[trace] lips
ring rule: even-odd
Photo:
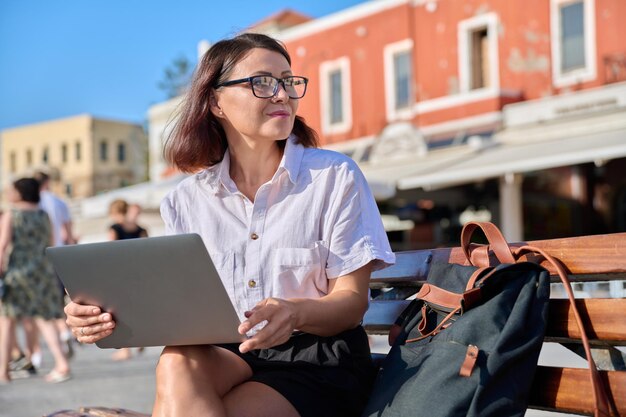
[[[269,113],[269,116],[274,117],[286,117],[290,116],[290,113],[286,111],[276,111]]]

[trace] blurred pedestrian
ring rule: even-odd
[[[129,208],[130,206],[125,200],[117,199],[112,202],[109,207],[109,215],[113,223],[109,229],[109,240],[121,240],[144,237],[148,236],[147,231],[136,223],[137,218],[140,212],[136,207],[131,210],[131,216],[129,216]]]
[[[23,178],[14,182],[7,192],[7,199],[12,205],[11,209],[3,215],[0,225],[0,259],[4,259],[6,252],[11,248],[6,268],[2,267],[3,279],[7,287],[0,310],[0,381],[4,383],[11,381],[8,368],[12,341],[15,334],[16,320],[33,318],[55,360],[55,366],[46,377],[47,382],[63,382],[71,377],[69,364],[62,350],[58,332],[54,320],[63,317],[63,303],[56,276],[45,255],[45,248],[53,243],[52,229],[48,215],[39,207],[40,197],[38,181],[33,178]]]
[[[124,240],[144,237],[148,237],[147,230],[137,224],[137,219],[141,212],[141,207],[136,204],[128,204],[125,200],[117,199],[112,202],[109,207],[109,216],[114,223],[109,227],[109,240]],[[132,352],[130,348],[121,348],[114,353],[112,357],[115,361],[129,360],[132,356]],[[142,352],[143,348],[139,348],[138,353]]]
[[[139,217],[143,211],[141,205],[134,203],[130,203],[128,207],[126,219],[128,223],[134,225],[142,230],[146,232],[146,238],[148,234],[146,229],[140,226],[139,221]]]
[[[73,233],[73,226],[69,208],[67,204],[50,190],[50,177],[45,171],[37,171],[34,177],[39,182],[40,190],[40,201],[39,206],[48,214],[52,226],[52,230],[54,238],[54,246],[60,246],[77,243],[77,240]],[[73,355],[73,336],[66,323],[64,317],[55,321],[60,335],[64,352],[70,359]],[[34,350],[31,361],[36,368],[41,367],[41,351],[39,347],[38,339],[35,326],[29,326],[35,331],[35,335],[30,335],[26,326],[27,340],[34,340],[35,344],[32,347]],[[65,289],[61,281],[58,279],[59,289],[65,300]]]
[[[60,246],[77,243],[77,240],[73,233],[73,225],[69,208],[67,204],[50,190],[50,176],[46,173],[42,171],[35,172],[35,178],[39,182],[40,188],[40,207],[49,215],[52,226],[54,237],[54,246]]]

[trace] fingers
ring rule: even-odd
[[[78,341],[82,343],[94,343],[108,336],[112,333],[115,326],[115,322],[110,322],[87,326],[72,328],[72,331]]]
[[[110,313],[102,313],[100,308],[96,306],[88,306],[70,302],[64,309],[67,317],[66,322],[77,340],[82,343],[93,343],[101,339],[110,335],[115,327],[115,323]]]
[[[285,343],[291,335],[293,329],[272,324],[269,324],[252,337],[241,343],[239,349],[242,354],[252,350],[269,348],[275,346]]]
[[[258,349],[267,348],[281,344],[288,340],[295,327],[295,319],[294,306],[288,300],[274,299],[270,298],[262,301],[249,312],[244,313],[247,318],[239,327],[239,334],[245,334],[262,322],[267,322],[264,328],[240,345],[239,350],[243,353],[251,350]]]
[[[271,316],[271,312],[267,311],[267,306],[275,303],[273,299],[264,299],[255,305],[255,306],[252,310],[244,312],[244,314],[247,319],[241,323],[238,329],[238,332],[243,335],[250,331],[252,328],[265,320],[268,320],[270,314]]]
[[[64,310],[67,316],[89,316],[96,315],[101,313],[101,309],[97,306],[93,306],[78,304],[74,302],[70,302],[65,306]]]

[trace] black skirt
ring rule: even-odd
[[[286,398],[296,409],[302,417],[342,417],[359,416],[367,401],[375,376],[375,370],[372,362],[367,335],[360,326],[331,337],[322,337],[304,333],[296,333],[284,344],[268,349],[257,350],[242,354],[238,351],[238,344],[224,344],[219,346],[228,349],[245,360],[252,369],[253,375],[250,380],[268,385]]]

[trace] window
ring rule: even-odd
[[[394,54],[394,68],[395,90],[395,106],[396,110],[408,107],[410,105],[411,81],[411,68],[410,53],[406,52]]]
[[[330,103],[329,109],[330,121],[331,124],[337,124],[343,122],[344,118],[343,113],[343,107],[342,102],[343,98],[342,89],[341,74],[341,70],[336,70],[329,73],[330,89],[329,87]]]
[[[49,149],[48,147],[44,147],[42,154],[42,163],[45,165],[47,165],[49,161]]]
[[[100,161],[107,161],[108,159],[108,146],[107,142],[103,140],[103,141],[100,142]]]
[[[385,92],[387,121],[392,122],[398,119],[410,119],[413,115],[413,81],[412,54],[413,42],[410,38],[402,41],[384,46],[384,60]]]
[[[498,27],[498,16],[494,13],[487,13],[459,22],[459,36],[458,45],[460,89],[462,93],[484,89],[499,89]]]
[[[17,157],[15,152],[11,152],[10,155],[10,171],[11,173],[15,173],[17,170]]]
[[[560,14],[561,26],[560,30],[561,50],[561,71],[565,72],[586,67],[585,66],[584,33],[584,25],[583,2],[578,2],[560,7]]]
[[[61,158],[63,163],[66,163],[68,159],[68,146],[65,144],[63,144],[61,148]]]
[[[81,144],[80,142],[76,142],[75,145],[75,159],[77,162],[81,160]]]
[[[595,19],[594,0],[551,0],[551,32],[553,81],[555,86],[560,87],[596,79],[595,36]]]
[[[33,163],[33,154],[32,149],[27,149],[26,154],[26,163],[27,167],[31,167]]]
[[[333,61],[328,61],[321,64],[320,69],[320,75],[322,127],[323,133],[328,134],[343,133],[348,131],[352,126],[351,107],[350,68],[347,56]]]
[[[470,65],[471,72],[470,87],[471,90],[487,87],[489,87],[488,42],[488,32],[487,28],[481,28],[472,32],[471,31],[470,40],[471,44]]]
[[[119,143],[118,145],[117,154],[117,158],[119,163],[121,163],[125,162],[126,158],[126,147],[124,143]]]

